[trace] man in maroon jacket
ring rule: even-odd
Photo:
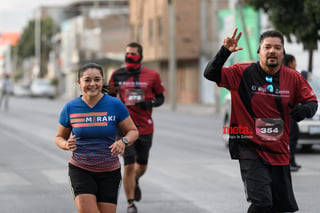
[[[260,59],[257,63],[241,63],[226,67],[222,67],[231,53],[244,49],[237,44],[241,36],[241,31],[237,36],[237,27],[232,36],[224,39],[223,45],[214,58],[207,65],[203,75],[209,80],[216,82],[218,86],[227,88],[231,93],[232,102],[230,128],[245,127],[248,131],[229,134],[229,148],[232,159],[239,159],[241,174],[244,183],[247,199],[251,203],[247,213],[293,212],[298,210],[292,187],[289,165],[289,141],[290,121],[291,117],[298,122],[307,117],[312,117],[318,108],[317,99],[312,89],[302,75],[294,70],[284,66],[281,63],[285,53],[283,36],[280,32],[273,30],[267,31],[261,34],[259,47],[257,52]]]
[[[109,81],[111,91],[110,95],[117,95],[127,107],[132,118],[139,131],[139,138],[133,145],[126,148],[124,156],[124,163],[125,165],[123,181],[126,194],[128,201],[128,213],[136,213],[137,209],[133,201],[140,201],[141,197],[141,193],[138,181],[140,177],[144,174],[147,168],[149,153],[152,143],[154,127],[152,117],[152,108],[160,106],[164,103],[164,96],[163,94],[165,90],[163,86],[158,72],[142,66],[143,50],[140,44],[134,42],[127,45],[126,49],[125,64],[126,66],[115,71],[113,73]]]

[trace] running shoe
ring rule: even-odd
[[[134,204],[135,203],[131,203],[128,207],[127,209],[127,213],[138,213],[137,208]]]
[[[140,201],[141,199],[141,192],[138,182],[138,180],[136,180],[136,184],[135,188],[134,197],[135,201]]]
[[[291,172],[295,172],[299,171],[299,170],[301,167],[302,166],[294,165],[290,165],[290,170]]]

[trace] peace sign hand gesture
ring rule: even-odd
[[[233,34],[231,38],[229,37],[225,38],[223,42],[223,46],[229,50],[230,52],[234,52],[239,50],[243,50],[243,48],[239,46],[238,47],[238,42],[242,34],[242,32],[238,32],[240,33],[236,36],[238,28],[235,28],[233,32]]]

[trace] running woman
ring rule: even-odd
[[[68,102],[63,108],[60,115],[58,130],[55,140],[57,146],[64,150],[71,151],[72,155],[69,161],[69,175],[74,199],[78,212],[87,212],[116,213],[116,210],[121,179],[121,164],[117,155],[123,155],[126,146],[130,146],[138,137],[138,132],[125,106],[118,99],[108,95],[108,88],[104,84],[102,67],[98,64],[90,63],[80,67],[78,74],[78,83],[82,91],[82,95]],[[123,138],[116,140],[118,128],[122,130],[124,134]]]

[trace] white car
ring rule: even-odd
[[[318,109],[316,113],[313,117],[309,119],[305,119],[302,121],[298,123],[300,136],[299,134],[298,146],[299,145],[301,145],[303,149],[311,149],[314,144],[320,144],[320,109],[318,105]],[[316,95],[318,100],[319,100],[320,94],[320,78],[315,76],[311,76],[308,81],[310,85],[313,89]]]
[[[51,84],[51,82],[47,79],[40,79],[40,78],[32,81],[30,88],[32,98],[33,97],[47,97],[52,99],[54,98],[56,94],[56,90],[55,86]]]
[[[313,117],[309,119],[305,119],[302,121],[298,122],[299,131],[299,135],[298,146],[302,146],[300,147],[305,150],[310,150],[314,144],[320,144],[320,107],[318,107],[318,109],[316,113]],[[225,97],[225,101],[222,110],[222,121],[223,127],[229,127],[230,125],[231,107],[231,97],[229,92]],[[310,77],[308,81],[310,85],[313,89],[319,101],[320,93],[320,77],[314,76]],[[229,135],[227,134],[223,134],[223,140],[226,145],[228,144]]]
[[[16,96],[23,97],[27,97],[31,95],[30,88],[28,85],[25,85],[17,84],[13,86],[13,95]]]

